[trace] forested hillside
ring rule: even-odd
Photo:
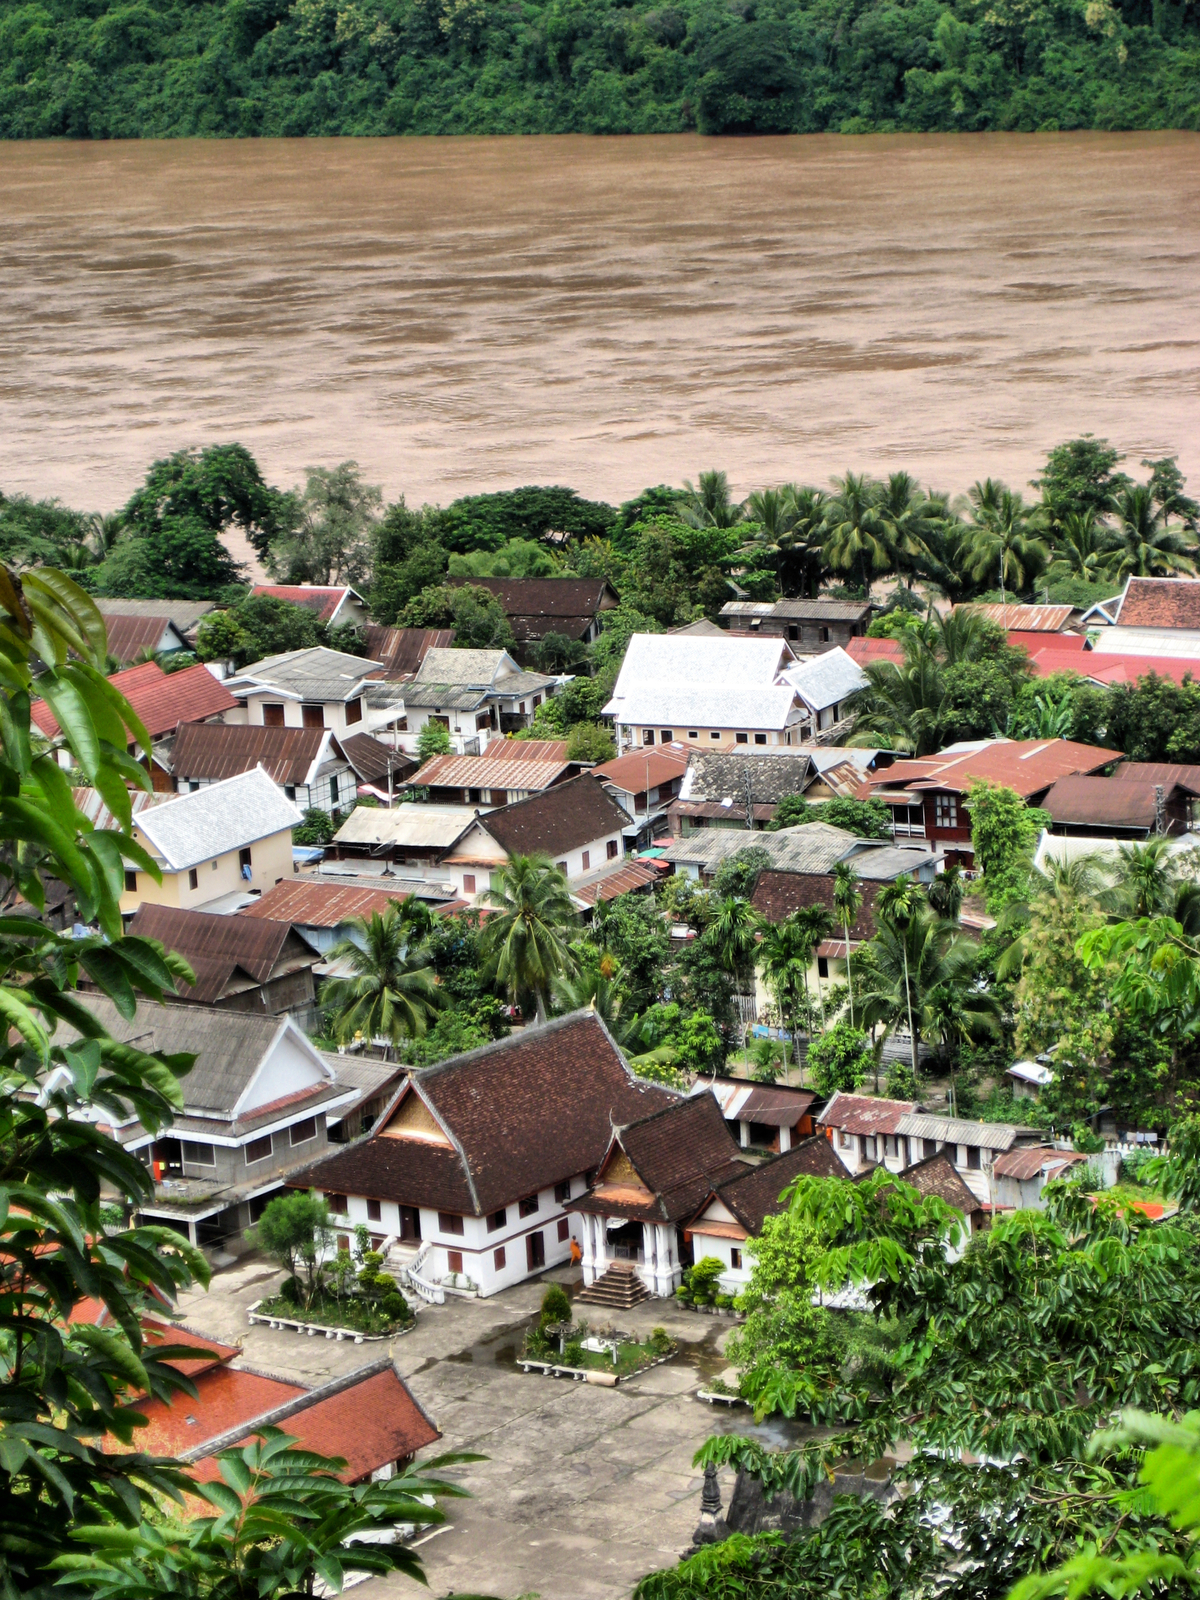
[[[1200,7],[1184,0],[709,0],[236,0],[3,0],[0,4],[0,135],[10,138],[565,132],[769,132],[1200,127]]]

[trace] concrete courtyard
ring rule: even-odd
[[[644,1573],[679,1559],[698,1521],[702,1476],[691,1465],[693,1454],[710,1432],[753,1429],[748,1411],[713,1407],[694,1398],[703,1381],[727,1370],[722,1350],[732,1323],[684,1312],[672,1302],[652,1300],[616,1318],[621,1330],[641,1336],[663,1325],[681,1347],[676,1358],[612,1389],[523,1374],[515,1364],[529,1320],[536,1313],[547,1281],[578,1282],[578,1269],[566,1269],[484,1300],[458,1300],[420,1310],[415,1330],[393,1341],[390,1350],[412,1390],[445,1435],[437,1449],[479,1452],[488,1459],[448,1471],[474,1498],[448,1504],[449,1527],[426,1536],[420,1547],[433,1596],[489,1595],[507,1600],[623,1600]],[[281,1275],[272,1264],[254,1257],[214,1276],[211,1289],[185,1295],[181,1308],[188,1325],[243,1346],[242,1365],[316,1385],[379,1357],[386,1345],[331,1341],[247,1324],[246,1307],[275,1288]],[[419,1592],[407,1579],[365,1581],[354,1592],[364,1600],[393,1600]],[[599,1308],[579,1308],[597,1328],[608,1320]],[[733,1480],[729,1474],[721,1482],[726,1505]]]

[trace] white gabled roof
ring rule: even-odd
[[[793,657],[785,641],[775,638],[738,638],[672,634],[631,636],[613,695],[603,712],[626,725],[686,727],[691,726],[778,729],[794,719],[795,691],[780,679],[782,669]]]
[[[807,706],[815,712],[837,705],[868,684],[868,679],[860,666],[839,646],[788,669],[783,673],[784,680],[793,687]]]
[[[302,814],[260,766],[138,814],[135,826],[171,871],[181,871],[299,825]]]

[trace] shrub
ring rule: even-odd
[[[440,722],[429,719],[421,730],[417,743],[417,753],[422,765],[437,755],[449,753],[451,749],[451,742],[448,729]]]
[[[401,1293],[394,1292],[384,1296],[381,1305],[381,1309],[385,1315],[395,1321],[404,1322],[410,1321],[413,1314],[407,1301]]]
[[[542,1328],[570,1323],[572,1314],[571,1302],[564,1289],[558,1285],[551,1285],[546,1290],[542,1300],[539,1322]]]
[[[655,1327],[652,1332],[648,1342],[651,1349],[656,1356],[666,1355],[673,1347],[673,1341],[663,1327]]]
[[[279,1292],[282,1297],[290,1303],[299,1307],[303,1298],[303,1288],[295,1276],[289,1276],[284,1279],[280,1286]]]
[[[692,1296],[697,1304],[712,1304],[718,1292],[717,1284],[721,1276],[726,1270],[726,1264],[718,1258],[709,1256],[704,1258],[691,1269],[689,1279]]]
[[[853,1027],[846,1021],[840,1021],[808,1046],[806,1061],[819,1093],[828,1097],[836,1091],[853,1093],[872,1070],[873,1058],[867,1035],[860,1029]]]
[[[332,841],[335,830],[331,817],[319,807],[308,807],[303,811],[301,823],[293,830],[293,844],[314,847],[324,847]]]
[[[562,1354],[562,1360],[565,1365],[578,1368],[584,1363],[584,1352],[582,1343],[576,1340],[566,1344]]]
[[[714,1303],[717,1308],[726,1309],[732,1308],[734,1301],[733,1297],[724,1293],[718,1292],[715,1297]]]
[[[914,1101],[918,1098],[918,1086],[909,1062],[898,1060],[889,1069],[886,1080],[887,1095],[895,1100]]]

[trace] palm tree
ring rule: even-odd
[[[1179,865],[1167,836],[1150,837],[1144,844],[1132,844],[1119,849],[1114,866],[1114,881],[1096,897],[1101,908],[1122,920],[1173,914],[1176,902],[1184,885]]]
[[[938,508],[921,490],[916,481],[906,472],[901,471],[890,475],[881,497],[881,510],[889,532],[893,559],[902,565],[907,578],[907,587],[911,589],[914,575],[920,564],[929,560],[931,554],[926,539],[930,521],[936,516]]]
[[[482,945],[492,965],[495,981],[516,1004],[533,995],[538,1023],[545,1022],[552,985],[575,969],[575,960],[565,936],[579,921],[563,874],[544,853],[514,855],[496,874],[483,900],[497,912],[484,921]]]
[[[1025,506],[1021,495],[994,479],[976,483],[968,493],[972,508],[972,523],[966,550],[969,574],[976,583],[984,583],[994,574],[998,574],[1002,603],[1007,604],[1006,585],[1022,590],[1044,568],[1048,553],[1045,545],[1035,535],[1035,512]]]
[[[414,944],[400,906],[393,902],[381,913],[348,919],[350,933],[333,947],[327,958],[332,963],[346,962],[353,975],[328,982],[322,997],[333,1010],[333,1033],[340,1044],[359,1036],[368,1041],[381,1037],[387,1040],[389,1050],[405,1039],[424,1036],[432,1013],[446,1003],[423,948]]]
[[[799,1047],[798,1013],[801,991],[807,1001],[808,989],[807,978],[811,955],[805,938],[790,916],[777,924],[766,928],[758,945],[758,955],[764,978],[775,995],[783,1023],[792,1036],[794,1058],[803,1081],[803,1065]]]
[[[960,982],[948,977],[930,990],[922,1008],[922,1032],[947,1059],[950,1081],[950,1109],[952,1117],[957,1115],[955,1064],[963,1045],[976,1042],[984,1035],[999,1036],[1001,1008],[998,1000],[980,987],[974,974],[966,964]],[[970,964],[974,953],[963,948],[962,954]]]
[[[709,471],[700,474],[698,485],[693,485],[690,480],[684,480],[680,514],[682,520],[696,527],[730,528],[742,520],[742,506],[732,503],[727,474],[722,471]]]
[[[833,866],[833,901],[834,909],[842,924],[846,945],[846,962],[850,1019],[851,1026],[854,1026],[854,1003],[853,980],[850,947],[851,929],[862,907],[863,899],[857,876],[849,862],[842,861]]]
[[[624,1043],[640,1019],[623,1017],[626,995],[620,984],[620,964],[609,952],[604,951],[597,966],[559,976],[553,987],[556,1008],[561,1014],[591,1008],[601,1018],[619,1044]]]
[[[823,541],[824,559],[830,568],[850,572],[858,568],[865,596],[869,597],[872,575],[890,570],[894,565],[894,551],[891,528],[882,505],[881,486],[864,475],[847,472],[843,478],[833,480],[836,492],[827,503]]]
[[[789,920],[795,923],[798,937],[806,951],[806,966],[811,965],[818,946],[830,936],[835,927],[833,913],[825,906],[818,903],[797,908]],[[818,968],[816,979],[818,998],[821,1014],[822,1032],[826,1027],[823,992]]]
[[[715,956],[718,962],[734,979],[740,992],[744,993],[752,986],[753,960],[762,920],[746,898],[730,895],[716,901],[711,920],[701,936],[701,940]]]
[[[927,897],[931,906],[938,915],[947,921],[958,922],[964,895],[964,886],[961,867],[957,860],[937,875],[927,890]]]
[[[112,549],[125,526],[125,517],[123,511],[107,514],[93,513],[87,518],[88,532],[95,560],[102,561]]]
[[[1197,563],[1188,553],[1189,547],[1181,534],[1167,525],[1160,507],[1155,503],[1149,485],[1134,485],[1113,497],[1112,508],[1116,515],[1118,543],[1114,553],[1113,576],[1118,580],[1131,576],[1169,576],[1195,573]]]
[[[882,1026],[887,1034],[902,1020],[908,1020],[913,1071],[916,1078],[920,1037],[929,1037],[944,1045],[954,1039],[973,1038],[994,1031],[1000,1005],[978,982],[979,951],[972,941],[962,936],[956,926],[936,916],[915,885],[911,884],[892,899],[912,906],[907,915],[879,908],[885,892],[881,892],[875,911],[877,932],[871,943],[866,983],[860,995],[863,1020],[868,1027]]]
[[[911,630],[902,642],[906,659],[900,664],[891,661],[869,662],[863,669],[868,684],[853,697],[854,731],[846,743],[858,747],[882,744],[891,749],[909,751],[920,757],[940,748],[939,719],[945,692],[941,666],[932,650]]]
[[[875,944],[879,945],[882,932],[883,946],[901,953],[904,979],[904,997],[910,1036],[914,1080],[919,1071],[917,1035],[914,1028],[913,1005],[909,971],[908,936],[915,922],[921,897],[916,881],[907,875],[903,875],[884,886],[877,897],[875,911],[877,930]]]
[[[1069,511],[1055,524],[1053,550],[1054,559],[1046,577],[1074,576],[1090,583],[1097,583],[1109,577],[1116,540],[1111,530],[1098,521],[1093,512]]]
[[[790,531],[792,507],[786,488],[769,488],[753,492],[745,502],[749,521],[759,523],[770,540],[777,541],[782,534]]]
[[[824,565],[823,538],[827,500],[823,490],[788,483],[782,490],[787,502],[787,531],[781,532],[778,539],[779,551],[778,577],[783,594],[788,598],[817,596]]]

